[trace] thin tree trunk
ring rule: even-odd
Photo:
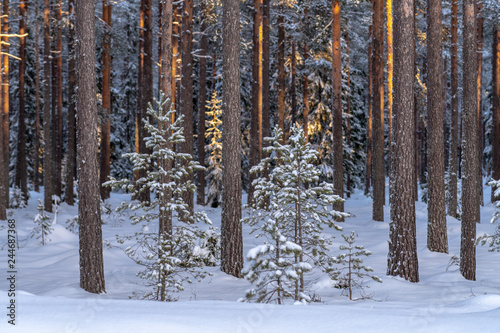
[[[478,69],[477,70],[477,114],[478,128],[477,126],[478,134],[478,170],[477,168],[478,176],[478,199],[481,206],[484,205],[482,176],[483,144],[483,139],[484,135],[483,130],[482,101],[482,71],[483,49],[483,0],[476,0],[476,22],[477,62]]]
[[[332,3],[332,64],[333,70],[332,75],[333,103],[332,112],[333,125],[332,132],[333,147],[334,181],[333,180],[335,194],[343,198],[344,196],[344,189],[343,144],[343,121],[342,116],[341,81],[342,74],[341,57],[341,45],[340,41],[341,37],[340,21],[341,15],[340,0],[333,0]],[[340,212],[344,211],[344,202],[335,202],[333,209]],[[341,217],[338,221],[344,221]]]
[[[140,4],[139,29],[139,38],[138,47],[139,51],[138,64],[138,83],[137,87],[138,92],[135,125],[135,153],[144,153],[143,134],[143,93],[144,59],[144,33],[145,29],[144,25],[145,7],[145,0],[141,0]],[[136,181],[145,175],[143,171],[134,171],[134,181]],[[140,195],[132,198],[144,201],[145,199],[145,195]]]
[[[428,131],[429,135],[428,140],[428,154],[429,158],[428,177],[428,212],[427,247],[432,251],[446,253],[448,252],[448,247],[446,221],[445,189],[444,178],[444,158],[443,107],[444,103],[443,96],[443,71],[442,48],[441,0],[428,0],[427,17],[427,56],[428,62],[427,95]]]
[[[451,116],[450,143],[449,182],[448,186],[450,199],[449,201],[448,214],[457,219],[458,195],[457,177],[458,169],[458,89],[458,0],[452,0],[451,36],[452,40],[451,45],[451,95]]]
[[[50,0],[44,0],[44,65],[43,98],[44,102],[43,105],[44,149],[44,209],[48,212],[52,212],[52,196],[54,192],[53,168],[52,147],[52,128],[50,95],[51,69],[50,35]]]
[[[492,180],[500,180],[500,25],[498,22],[493,29],[492,58]],[[494,195],[498,187],[494,186],[491,193],[491,201],[493,202],[500,199]]]
[[[366,170],[365,187],[364,194],[367,195],[370,193],[371,181],[372,157],[372,139],[373,105],[373,40],[373,27],[371,24],[369,27],[369,35],[368,58],[368,83],[369,87],[368,91],[368,108],[367,123],[366,158]]]
[[[391,171],[394,187],[390,194],[391,214],[388,271],[388,275],[400,276],[411,282],[419,282],[416,240],[415,205],[413,189],[414,165],[413,157],[415,148],[414,144],[415,128],[413,103],[414,79],[413,72],[415,36],[413,26],[414,22],[413,17],[413,0],[401,0],[393,3],[394,19],[394,119],[392,130],[393,144],[393,154]]]
[[[40,72],[39,49],[39,22],[40,21],[36,20],[35,27],[35,104],[36,116],[35,123],[35,141],[34,164],[34,188],[36,192],[40,192],[39,185],[40,179],[39,170],[41,166],[40,163],[40,117]],[[38,17],[39,13],[39,7],[37,4],[35,7],[35,17]]]
[[[10,31],[9,22],[9,0],[3,0],[2,37],[2,72],[2,98],[3,122],[3,142],[4,164],[3,170],[4,174],[5,208],[9,208],[9,172],[10,168],[9,149],[9,108],[10,104],[9,97],[9,76],[10,72],[9,67],[9,39],[8,35]]]
[[[474,0],[463,0],[463,7],[463,106],[463,169],[462,192],[462,216],[460,262],[460,270],[463,276],[469,280],[475,280],[475,269],[476,265],[475,254],[476,222],[479,222],[478,177],[478,159],[477,154],[478,146],[477,93],[477,79],[476,28]]]
[[[303,51],[304,70],[303,81],[303,126],[304,136],[308,142],[309,109],[309,87],[307,67],[307,61],[309,57],[309,51],[307,41],[307,39],[304,40]],[[309,17],[308,14],[308,8],[307,5],[304,9],[304,18],[307,30]]]
[[[372,148],[373,148],[372,158],[373,168],[373,220],[378,221],[384,221],[385,189],[384,144],[384,94],[383,69],[383,0],[374,0],[373,41],[373,128]]]
[[[346,46],[346,50],[347,62],[346,66],[347,84],[348,93],[347,96],[347,112],[346,123],[347,121],[346,128],[347,132],[346,133],[347,147],[349,152],[347,155],[348,162],[350,163],[352,158],[350,152],[353,151],[351,145],[351,97],[352,89],[351,91],[350,68],[350,61],[349,38],[349,24],[346,18],[346,25],[347,27],[345,36]],[[348,170],[346,180],[346,195],[349,199],[351,195],[351,172],[352,171]]]
[[[26,201],[28,197],[26,161],[26,137],[25,133],[26,129],[25,122],[25,82],[26,60],[26,37],[21,37],[20,38],[19,56],[21,59],[19,65],[19,108],[18,131],[18,150],[16,168],[16,184],[21,190]],[[21,36],[26,33],[26,27],[25,20],[26,16],[27,4],[25,0],[21,0],[19,7],[20,16],[19,33]]]
[[[193,0],[184,0],[183,4],[182,27],[182,41],[181,45],[182,49],[181,56],[181,75],[180,98],[180,103],[181,113],[184,117],[184,123],[183,121],[185,141],[183,145],[183,152],[187,154],[193,155],[194,141],[193,125],[194,121],[193,112],[193,70],[192,66],[193,62],[193,58],[192,54],[193,48],[193,38],[192,34],[193,28]],[[191,212],[193,211],[194,200],[192,192],[186,191],[183,196],[185,201],[188,205]],[[187,180],[193,181],[191,174]]]
[[[392,132],[393,110],[393,25],[392,6],[393,0],[386,0],[386,7],[387,37],[387,99],[388,129],[388,138],[389,154],[388,163],[389,175],[390,173],[390,167],[392,152]]]
[[[65,195],[67,204],[72,206],[74,203],[74,185],[76,162],[76,86],[75,82],[76,78],[75,47],[75,31],[72,24],[68,32],[68,51],[69,55],[68,64],[68,92],[69,96],[68,115],[68,148],[66,178],[66,188]],[[69,5],[69,15],[70,19],[74,24],[74,0],[70,0]]]
[[[296,43],[292,36],[291,38],[290,36],[291,42],[291,49],[292,47],[291,56],[291,80],[290,85],[291,85],[290,89],[291,99],[291,117],[290,130],[291,132],[291,127],[295,126],[295,124],[297,116],[297,109],[296,86]]]
[[[268,146],[268,142],[263,139],[271,136],[270,111],[270,35],[270,0],[263,0],[262,9],[262,41],[261,45],[262,49],[262,114],[261,141],[261,148]],[[268,156],[261,149],[261,158]]]
[[[280,7],[280,13],[278,17],[278,77],[278,125],[283,133],[285,133],[285,68],[285,35],[284,16],[282,12],[281,12],[284,8]]]
[[[240,116],[240,31],[239,25],[240,9],[238,0],[223,0],[223,88],[223,122],[224,126],[222,148],[224,152],[222,157],[224,169],[223,176],[222,210],[221,229],[221,270],[236,277],[241,277],[241,271],[243,267],[243,253],[241,215],[241,171]]]
[[[198,119],[198,136],[197,140],[198,148],[198,161],[200,165],[205,166],[205,125],[206,94],[207,54],[208,42],[207,29],[207,25],[205,21],[207,18],[207,7],[202,8],[203,21],[201,29],[202,33],[200,44],[199,86]],[[205,205],[205,172],[204,169],[198,171],[197,176],[198,180],[197,195],[197,204],[201,205]]]
[[[79,229],[80,245],[80,287],[91,293],[105,293],[100,205],[100,197],[98,171],[98,132],[95,69],[95,32],[94,21],[95,5],[93,0],[77,0],[76,5],[76,48],[77,84],[78,88],[77,97],[78,123],[78,158],[79,180],[79,217],[80,225]]]
[[[103,69],[102,84],[102,107],[106,115],[101,127],[101,147],[100,170],[100,182],[101,188],[100,193],[103,200],[108,199],[110,195],[110,188],[106,186],[102,186],[103,183],[107,181],[110,174],[110,159],[111,151],[110,142],[111,122],[110,118],[111,114],[111,52],[111,37],[112,15],[112,3],[108,0],[103,0],[103,20],[105,24],[105,31],[103,37],[103,44],[102,65]]]

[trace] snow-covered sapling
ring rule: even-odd
[[[174,151],[173,147],[184,142],[182,123],[183,116],[177,117],[175,121],[171,122],[174,110],[165,111],[168,101],[162,94],[156,103],[158,112],[150,104],[147,112],[149,116],[145,121],[145,128],[149,134],[145,139],[147,147],[151,150],[150,154],[131,153],[123,155],[130,159],[134,167],[134,171],[144,170],[146,174],[132,185],[128,179],[118,180],[113,178],[104,184],[116,188],[120,187],[133,193],[136,198],[139,193],[146,190],[154,196],[150,202],[123,202],[117,210],[133,210],[132,224],[142,223],[142,230],[132,235],[117,238],[118,243],[126,245],[125,252],[132,260],[145,268],[137,274],[147,281],[146,285],[154,289],[142,296],[145,298],[159,300],[173,300],[169,292],[182,290],[184,281],[190,282],[192,278],[199,279],[207,275],[199,268],[207,262],[213,262],[213,252],[207,240],[217,234],[206,214],[202,212],[191,213],[188,205],[183,199],[184,192],[193,192],[197,189],[190,179],[193,172],[201,167],[193,160],[191,155]],[[207,224],[207,230],[201,229],[197,224]]]
[[[370,273],[374,270],[370,267],[364,265],[362,257],[371,255],[372,253],[366,249],[361,245],[355,245],[356,235],[354,231],[348,236],[342,234],[345,244],[339,246],[339,250],[343,252],[338,256],[333,258],[333,262],[336,264],[341,265],[341,267],[330,271],[330,275],[337,283],[336,287],[348,290],[350,300],[352,300],[352,288],[354,287],[362,289],[362,280],[364,277],[368,277],[378,282],[383,282],[380,278]]]
[[[39,199],[38,200],[39,203],[37,207],[38,213],[34,218],[35,227],[32,230],[31,234],[31,238],[36,237],[36,239],[41,239],[42,245],[46,245],[45,244],[53,230],[51,226],[52,222],[49,216],[45,213],[44,208],[43,202]]]
[[[221,201],[222,187],[222,119],[221,121],[222,110],[221,105],[222,101],[218,98],[216,90],[214,91],[211,100],[207,102],[207,113],[206,130],[205,137],[209,140],[209,144],[206,148],[208,155],[207,161],[208,165],[206,176],[205,176],[208,188],[207,193],[207,203],[216,209]]]
[[[276,126],[273,137],[266,139],[271,145],[263,150],[269,157],[265,158],[256,166],[252,168],[251,172],[261,176],[254,181],[254,201],[247,207],[250,215],[242,220],[253,228],[252,232],[257,233],[256,237],[265,239],[264,244],[258,246],[248,252],[249,267],[244,271],[244,276],[257,286],[247,293],[247,299],[255,299],[260,302],[275,302],[283,305],[285,298],[292,298],[296,301],[307,302],[309,298],[305,290],[304,275],[326,259],[329,255],[327,246],[331,243],[331,237],[327,237],[322,234],[323,227],[328,227],[341,230],[334,222],[337,218],[345,217],[349,215],[332,210],[332,205],[342,199],[336,195],[331,184],[324,183],[314,186],[319,180],[320,172],[314,164],[317,160],[318,154],[307,141],[301,129],[293,128],[288,144],[282,144],[282,131]]]
[[[484,245],[488,244],[490,248],[489,251],[492,252],[500,252],[500,224],[497,224],[494,235],[489,235],[485,234],[477,238],[476,244]],[[492,191],[496,189],[493,196],[500,199],[500,184],[500,180],[493,180],[488,183],[492,187]],[[496,209],[492,216],[490,223],[494,223],[500,219],[500,200],[494,202]]]

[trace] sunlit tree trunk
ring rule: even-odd
[[[365,187],[364,194],[367,195],[370,193],[372,169],[372,140],[373,108],[373,54],[372,56],[373,48],[373,27],[371,24],[369,27],[369,35],[368,58],[368,99],[367,103],[368,105],[367,124],[366,155],[366,168]]]
[[[349,23],[346,19],[346,25],[347,27],[345,35],[346,47],[347,65],[346,63],[347,86],[348,91],[347,98],[347,112],[346,110],[347,115],[346,122],[347,122],[346,127],[346,138],[347,142],[346,142],[349,152],[352,151],[351,144],[351,97],[352,89],[351,91],[350,60],[349,37]],[[346,194],[347,198],[350,198],[351,192],[351,172],[348,170],[346,180]],[[350,163],[351,160],[351,153],[347,153],[347,158]]]
[[[199,81],[198,116],[198,135],[197,139],[198,151],[198,161],[200,165],[205,166],[205,119],[206,97],[207,57],[208,40],[207,31],[207,25],[205,21],[207,18],[207,9],[204,5],[202,9],[203,21],[201,28],[202,32],[199,49],[200,60],[199,63]],[[197,204],[201,205],[205,205],[205,173],[204,169],[197,172],[198,183],[197,192]]]
[[[9,108],[10,104],[9,97],[9,76],[10,72],[9,67],[9,37],[7,36],[10,32],[9,21],[9,0],[3,0],[2,21],[2,48],[1,46],[2,54],[2,99],[1,101],[3,117],[3,147],[4,159],[3,172],[4,190],[5,194],[4,199],[4,204],[7,209],[9,206],[9,171],[10,167],[9,148]]]
[[[482,168],[483,146],[484,141],[482,107],[482,71],[483,49],[483,24],[484,20],[483,15],[483,0],[476,0],[476,27],[477,57],[477,92],[476,96],[477,100],[477,114],[478,128],[477,126],[478,133],[477,138],[478,136],[478,166],[477,170],[478,174],[478,198],[482,207],[484,204],[482,178]]]
[[[278,76],[278,125],[284,134],[285,132],[285,69],[285,35],[284,16],[281,11],[278,17]],[[280,9],[283,10],[282,6]]]

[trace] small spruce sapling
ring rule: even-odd
[[[189,213],[189,207],[183,199],[183,192],[193,192],[197,189],[188,176],[201,167],[189,154],[176,152],[171,148],[184,142],[182,123],[183,116],[177,117],[174,123],[170,123],[174,110],[164,111],[168,101],[162,93],[156,104],[158,112],[149,104],[148,113],[152,120],[145,119],[145,128],[150,136],[145,138],[146,146],[151,150],[151,154],[142,154],[132,153],[123,155],[131,160],[135,171],[146,170],[146,176],[136,181],[135,187],[128,179],[118,180],[113,178],[104,184],[113,188],[128,189],[136,198],[139,192],[147,190],[155,196],[149,203],[137,202],[123,202],[116,211],[133,210],[132,224],[142,223],[142,230],[132,235],[121,237],[117,236],[117,243],[127,245],[124,251],[134,261],[145,268],[136,274],[147,281],[145,285],[153,289],[143,294],[143,298],[163,301],[174,300],[170,293],[183,290],[183,282],[190,282],[204,278],[207,274],[201,267],[208,263],[213,265],[216,260],[214,252],[218,252],[218,235],[204,212]],[[170,216],[170,225],[155,225],[165,214]],[[208,225],[207,230],[199,229],[200,222]],[[175,216],[178,223],[172,223]]]
[[[257,233],[256,238],[265,238],[264,243],[250,250],[247,256],[249,267],[244,270],[244,276],[251,282],[255,284],[255,288],[247,292],[247,300],[255,300],[259,302],[273,302],[284,304],[285,299],[290,298],[300,302],[310,302],[305,289],[304,275],[329,258],[328,246],[331,242],[331,237],[327,237],[322,234],[324,227],[342,230],[333,222],[338,218],[350,215],[332,210],[333,203],[343,200],[335,194],[332,184],[322,183],[312,186],[319,181],[320,171],[313,163],[317,161],[318,154],[307,141],[301,129],[293,128],[290,137],[290,144],[282,144],[282,132],[277,126],[274,131],[274,136],[266,139],[272,144],[263,150],[269,154],[258,165],[252,168],[251,172],[261,176],[254,181],[254,201],[246,207],[250,215],[242,221],[252,226],[252,233]]]
[[[43,202],[39,199],[38,200],[39,203],[37,207],[38,213],[34,218],[35,227],[32,230],[31,234],[31,238],[36,237],[36,239],[40,239],[43,246],[49,240],[48,238],[54,229],[51,227],[52,223],[50,217],[45,213],[44,208]]]
[[[332,258],[335,264],[341,265],[341,267],[329,271],[330,275],[337,283],[336,288],[347,289],[349,294],[349,299],[352,300],[352,291],[353,287],[362,289],[362,279],[365,277],[369,277],[376,281],[381,283],[382,281],[379,277],[369,274],[374,271],[371,267],[363,265],[363,261],[362,257],[371,255],[372,253],[360,245],[355,245],[356,235],[353,230],[349,236],[342,234],[342,236],[346,245],[340,245],[338,250],[343,251],[339,256]]]
[[[492,235],[483,234],[485,235],[478,237],[476,244],[486,245],[487,243],[490,248],[489,251],[492,252],[500,252],[500,224],[496,224],[495,233]],[[494,223],[500,219],[500,199],[493,203],[495,204],[496,209],[491,218],[490,223]],[[496,198],[500,198],[500,180],[491,180],[488,185],[492,186],[492,190],[496,188],[494,195]]]
[[[206,114],[208,118],[206,125],[207,129],[205,135],[210,143],[206,148],[208,155],[208,166],[206,176],[205,176],[208,187],[207,196],[207,201],[213,208],[217,208],[221,202],[222,186],[222,123],[221,119],[222,112],[221,105],[222,101],[218,98],[216,90],[214,91],[211,100],[207,102],[207,107],[208,109]]]

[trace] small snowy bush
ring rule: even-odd
[[[247,292],[246,299],[261,302],[275,302],[279,304],[290,298],[297,302],[309,302],[304,279],[305,275],[323,262],[329,262],[324,257],[330,257],[328,247],[331,243],[331,237],[325,237],[321,232],[325,227],[341,230],[334,222],[338,218],[348,217],[348,214],[332,210],[333,203],[344,200],[334,194],[333,184],[321,183],[315,186],[320,176],[320,171],[314,164],[317,160],[318,154],[307,141],[301,129],[293,128],[290,139],[290,144],[282,144],[282,131],[276,127],[273,137],[265,139],[272,144],[263,150],[271,156],[264,159],[256,166],[252,168],[251,172],[261,176],[254,181],[254,200],[247,208],[250,215],[242,221],[250,225],[253,233],[257,233],[256,238],[264,238],[264,243],[249,251],[247,258],[250,265],[242,272],[249,281],[255,284],[255,288]]]
[[[31,238],[35,237],[36,239],[40,239],[43,246],[50,239],[48,238],[53,230],[51,226],[52,224],[50,217],[46,214],[44,210],[44,206],[40,198],[38,201],[39,203],[37,207],[38,213],[34,218],[35,227],[32,230],[31,234]]]
[[[477,239],[476,244],[484,245],[488,244],[490,248],[489,251],[494,252],[500,252],[500,224],[497,224],[494,235],[489,235],[485,234]],[[500,199],[493,203],[495,204],[496,209],[491,218],[490,223],[494,223],[500,219]],[[496,198],[500,198],[500,180],[493,180],[489,182],[489,185],[496,188],[494,195]]]
[[[213,208],[217,208],[221,202],[222,188],[222,122],[221,118],[222,112],[221,105],[222,101],[218,98],[216,90],[214,92],[212,98],[207,104],[208,109],[207,114],[208,119],[207,124],[207,128],[205,136],[209,139],[209,144],[206,148],[208,155],[208,166],[206,176],[206,180],[208,188],[207,193],[207,204],[210,204]]]

